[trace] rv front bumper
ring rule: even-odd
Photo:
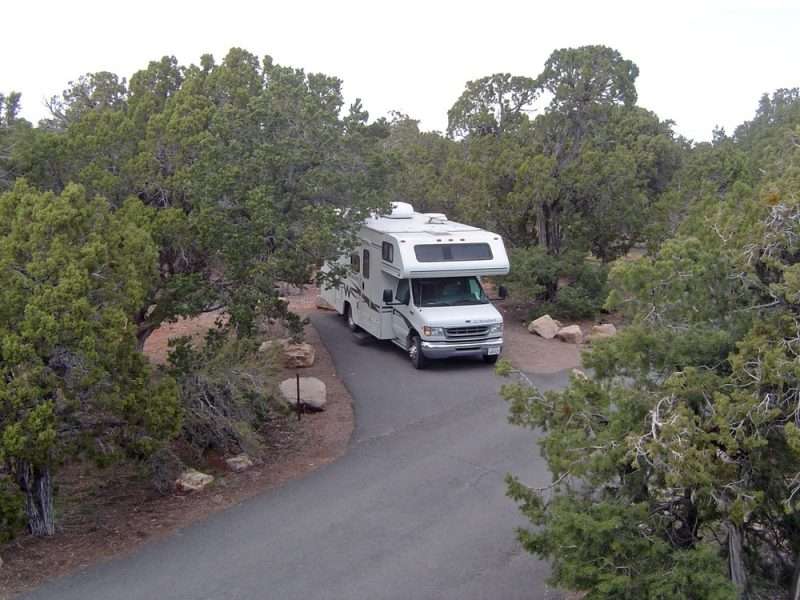
[[[436,359],[463,356],[474,356],[495,355],[499,354],[502,348],[503,342],[503,338],[494,338],[477,341],[462,341],[458,342],[432,341],[422,341],[421,343],[423,354],[428,358]]]

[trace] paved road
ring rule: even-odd
[[[513,503],[504,496],[503,476],[510,470],[536,486],[550,482],[532,435],[506,423],[507,407],[496,393],[501,381],[481,362],[442,362],[425,371],[414,371],[401,351],[386,342],[357,343],[334,314],[315,316],[316,325],[355,401],[356,430],[347,456],[307,477],[221,512],[164,540],[146,545],[133,555],[40,587],[30,598],[82,600],[387,599],[507,599],[550,600],[559,596],[544,584],[548,567],[522,551],[514,538],[514,527],[525,524]],[[567,374],[533,377],[541,387],[563,386]]]

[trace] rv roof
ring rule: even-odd
[[[409,218],[390,218],[383,216],[374,216],[366,220],[364,225],[370,229],[385,233],[414,233],[436,235],[446,234],[452,232],[481,231],[475,227],[451,221],[443,221],[444,216],[439,214],[434,215],[414,212]]]

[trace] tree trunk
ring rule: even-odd
[[[156,325],[148,324],[139,326],[136,334],[137,342],[136,347],[138,352],[143,352],[145,344],[147,340],[150,336],[158,327]]]
[[[24,460],[17,460],[15,467],[16,478],[21,490],[25,495],[25,508],[28,519],[28,524],[31,534],[35,536],[51,536],[55,534],[52,476],[48,466],[39,467]]]
[[[743,552],[743,546],[741,529],[729,521],[725,523],[725,528],[728,534],[728,563],[730,579],[734,584],[737,590],[737,596],[739,600],[747,600],[747,576],[744,563]]]

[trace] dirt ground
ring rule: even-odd
[[[585,346],[565,343],[557,339],[547,340],[531,333],[527,329],[527,315],[528,307],[515,305],[504,302],[496,303],[504,318],[504,343],[503,354],[512,364],[516,368],[529,373],[551,373],[581,366],[581,351]],[[589,332],[593,323],[589,322],[578,322],[585,334]]]
[[[0,568],[0,600],[4,600],[37,586],[45,581],[133,551],[143,543],[158,538],[259,493],[300,477],[335,460],[344,453],[353,429],[352,399],[336,374],[330,357],[313,326],[308,325],[305,339],[316,348],[316,361],[312,367],[300,370],[301,375],[318,377],[327,384],[327,400],[325,412],[302,415],[300,422],[294,415],[275,417],[265,428],[266,459],[262,463],[238,475],[227,471],[221,457],[209,457],[207,471],[215,476],[215,482],[203,491],[187,495],[160,495],[149,486],[142,471],[132,466],[98,469],[92,465],[68,465],[58,473],[58,535],[49,539],[38,539],[24,535],[0,547],[3,564]],[[213,325],[218,315],[211,314],[165,326],[151,336],[144,351],[157,363],[164,362],[170,337],[189,335],[200,336]],[[292,308],[302,314],[314,309],[317,290],[311,288],[302,296],[290,298]],[[284,370],[285,377],[292,377],[296,371]]]
[[[591,347],[586,343],[578,345],[563,342],[557,339],[546,340],[527,331],[529,306],[514,304],[508,301],[500,301],[495,303],[504,318],[504,357],[508,359],[515,368],[531,373],[551,373],[567,369],[581,368],[581,354]],[[591,332],[593,326],[602,323],[612,323],[619,329],[622,325],[622,320],[619,314],[605,314],[594,320],[563,321],[564,326],[574,324],[580,326],[585,339]]]

